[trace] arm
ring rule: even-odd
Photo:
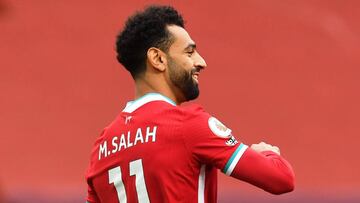
[[[92,187],[90,182],[90,185],[88,180],[88,191],[86,199],[86,203],[96,203],[100,202],[94,189]]]
[[[280,151],[278,147],[272,146],[265,143],[261,143],[253,145],[249,148],[244,144],[240,144],[232,135],[231,130],[215,118],[205,113],[199,112],[195,114],[189,114],[184,121],[184,125],[182,135],[186,135],[186,132],[192,132],[190,136],[184,137],[184,142],[192,155],[197,162],[214,166],[222,170],[225,174],[244,181],[261,188],[273,194],[279,194],[292,191],[294,188],[294,174],[290,165],[285,159],[280,156]]]
[[[261,188],[271,193],[276,194],[280,194],[290,192],[294,189],[294,173],[292,168],[286,160],[280,156],[280,151],[277,147],[269,145],[265,143],[260,143],[251,146],[245,150],[238,162],[230,174],[233,177],[247,182],[251,184]]]

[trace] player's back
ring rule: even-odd
[[[92,153],[91,162],[87,177],[89,185],[89,194],[93,194],[87,201],[102,202],[141,203],[152,202],[194,202],[198,197],[199,177],[201,166],[195,161],[191,157],[184,144],[182,131],[183,117],[184,111],[168,102],[160,100],[149,102],[142,98],[142,102],[134,103],[126,107],[110,126],[108,126],[97,140]],[[216,176],[216,170],[207,170],[209,172]]]

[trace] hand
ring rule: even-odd
[[[279,156],[280,154],[280,150],[277,146],[273,146],[264,142],[260,142],[259,144],[252,144],[250,148],[256,151],[256,152],[271,151],[272,151],[278,154]]]

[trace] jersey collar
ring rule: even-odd
[[[131,113],[140,107],[147,103],[154,101],[164,101],[172,105],[176,106],[176,103],[167,97],[162,95],[158,93],[148,93],[135,100],[128,102],[127,103],[125,108],[122,112]]]

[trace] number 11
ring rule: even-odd
[[[144,178],[143,168],[141,159],[139,159],[129,163],[130,169],[130,176],[131,176],[135,175],[136,179],[136,188],[138,200],[139,203],[150,203],[148,195]],[[113,168],[108,171],[109,177],[109,184],[113,184],[114,185],[116,189],[119,202],[120,203],[127,203],[127,198],[124,184],[122,180],[122,175],[120,166]]]

